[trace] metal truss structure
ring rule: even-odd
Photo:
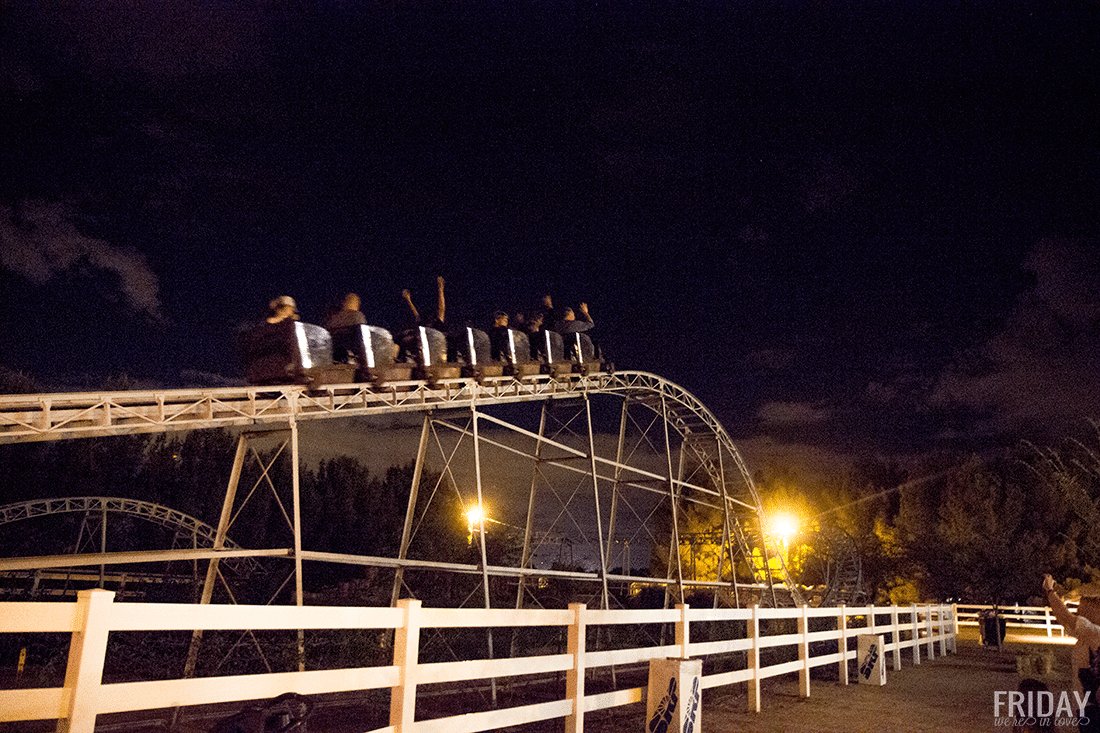
[[[295,603],[303,604],[302,561],[336,563],[393,569],[393,602],[409,590],[404,574],[414,570],[480,575],[484,605],[489,606],[492,577],[516,583],[515,606],[543,603],[537,590],[550,579],[589,583],[603,608],[612,604],[610,585],[662,588],[666,602],[709,593],[715,605],[759,601],[775,605],[803,602],[796,585],[773,582],[771,568],[783,566],[781,557],[770,558],[762,536],[763,510],[750,473],[728,434],[710,411],[686,390],[654,374],[629,371],[567,375],[332,385],[310,389],[292,386],[0,396],[0,444],[227,427],[240,435],[218,525],[214,528],[176,511],[139,501],[99,498],[35,502],[0,508],[0,522],[56,511],[122,511],[192,531],[192,546],[136,552],[86,552],[67,555],[0,559],[0,572],[177,560],[209,560],[201,599],[210,602],[221,562],[237,558],[279,557],[291,562]],[[419,439],[404,524],[394,557],[328,554],[302,546],[299,429],[301,421],[399,414],[421,415]],[[465,506],[489,507],[490,518],[471,525],[471,545],[477,535],[479,562],[456,562],[451,558],[412,557],[410,552],[427,491],[456,490]],[[255,448],[257,441],[276,442],[275,455],[289,452],[291,483],[289,501],[279,503],[293,539],[291,547],[239,548],[227,538],[242,505],[263,483],[278,495],[270,464]],[[485,542],[494,522],[522,539],[518,561],[491,565]],[[260,463],[260,480],[250,490],[238,492],[243,467],[250,456]],[[659,557],[664,577],[635,570],[633,558]],[[441,477],[434,486],[421,485],[428,473]],[[570,562],[560,562],[565,547],[574,553]],[[530,471],[520,488],[516,478]],[[549,561],[556,546],[559,562]]]

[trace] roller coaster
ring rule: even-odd
[[[516,608],[539,602],[535,590],[549,580],[582,581],[603,608],[613,603],[610,585],[662,589],[666,603],[708,593],[716,605],[803,604],[803,594],[763,539],[764,510],[747,466],[720,422],[698,399],[677,385],[649,372],[613,370],[601,361],[586,334],[546,336],[543,346],[534,348],[521,332],[489,336],[472,328],[450,342],[421,327],[404,362],[387,331],[362,326],[348,350],[348,363],[332,363],[332,336],[318,327],[295,322],[290,329],[288,367],[280,366],[282,383],[216,388],[0,396],[0,444],[226,428],[238,438],[218,522],[207,525],[183,512],[138,501],[102,497],[30,502],[0,508],[0,522],[26,521],[36,515],[66,511],[101,517],[103,529],[108,512],[127,512],[175,529],[170,548],[114,551],[102,537],[98,548],[87,543],[66,554],[0,558],[0,574],[54,573],[98,566],[98,583],[104,585],[113,567],[175,562],[206,563],[199,602],[210,603],[226,563],[277,560],[286,565],[295,604],[304,604],[303,561],[374,567],[393,572],[392,602],[413,591],[402,579],[412,569],[479,576],[483,602],[489,607],[491,577],[514,583]],[[375,416],[420,426],[402,535],[392,539],[397,551],[389,556],[345,555],[311,550],[302,543],[300,486],[302,422]],[[517,560],[507,564],[489,563],[484,522],[476,529],[479,562],[409,556],[424,501],[421,494],[441,488],[421,485],[429,467],[458,490],[466,506],[491,507],[495,522],[509,525],[523,544]],[[292,540],[282,547],[244,548],[230,540],[234,518],[258,487],[277,491],[275,474],[255,446],[274,446],[267,455],[289,454],[291,487],[284,513]],[[707,518],[709,562],[696,564],[699,533],[687,538],[687,516]],[[630,554],[645,561],[652,553],[664,554],[664,577],[638,572]],[[546,559],[555,540],[585,559],[557,567]],[[248,460],[260,463],[258,485],[239,491],[242,470]],[[505,345],[491,355],[490,341]],[[508,474],[507,488],[496,478]]]

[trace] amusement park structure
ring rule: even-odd
[[[208,524],[187,514],[186,507],[170,508],[134,499],[75,497],[23,502],[0,508],[0,525],[69,511],[86,517],[74,552],[0,558],[0,574],[82,573],[101,588],[125,568],[182,562],[202,569],[200,603],[210,603],[229,563],[282,562],[296,604],[304,605],[303,561],[385,568],[393,573],[391,603],[412,592],[402,577],[414,569],[479,576],[482,603],[489,607],[491,578],[514,584],[516,608],[538,602],[537,587],[549,577],[590,587],[593,604],[606,608],[614,603],[609,585],[663,589],[666,605],[708,593],[715,605],[801,605],[804,596],[763,540],[764,512],[751,475],[731,439],[714,415],[685,389],[645,371],[583,371],[564,373],[411,379],[383,382],[0,396],[0,444],[224,428],[236,435],[237,451],[227,471],[220,518]],[[420,424],[404,522],[391,556],[337,554],[310,549],[301,534],[301,427],[307,421],[345,421],[349,431],[365,415]],[[492,564],[486,551],[485,520],[471,519],[471,541],[479,544],[476,562],[409,556],[427,494],[441,490],[441,481],[428,485],[427,475],[443,476],[467,506],[484,507],[496,523],[506,523],[523,545],[516,562]],[[275,488],[274,455],[290,462],[289,502],[282,509],[293,541],[282,547],[242,548],[231,540],[234,519],[255,491]],[[172,546],[141,550],[112,550],[107,541],[108,514],[123,513],[173,529]],[[706,516],[710,561],[695,565],[700,533],[689,531],[684,515]],[[554,566],[546,557],[555,537],[582,557],[580,562]],[[643,572],[651,552],[664,553],[664,576]],[[253,461],[259,463],[257,484],[241,485],[243,468]],[[503,472],[511,477],[507,488],[492,478]]]

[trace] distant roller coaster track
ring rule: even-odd
[[[99,497],[91,496],[32,500],[0,506],[0,526],[18,521],[66,513],[101,513],[106,512],[132,515],[174,530],[181,531],[193,537],[195,546],[213,546],[216,528],[194,517],[162,505],[135,499],[112,497]],[[227,539],[224,546],[231,549],[238,548],[236,544]]]

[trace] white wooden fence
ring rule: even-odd
[[[586,713],[644,701],[645,686],[586,695],[585,678],[595,670],[667,657],[702,658],[732,652],[746,653],[746,668],[704,675],[703,688],[746,683],[750,710],[760,711],[762,679],[797,672],[802,696],[810,696],[811,668],[836,664],[841,683],[848,684],[848,662],[857,656],[849,641],[859,634],[874,632],[887,638],[883,654],[892,655],[893,669],[900,669],[903,651],[908,650],[914,663],[955,650],[957,618],[953,606],[703,609],[680,606],[667,610],[592,610],[579,603],[564,610],[449,609],[423,608],[418,600],[402,600],[397,608],[353,607],[310,607],[115,603],[113,591],[81,590],[77,602],[0,602],[0,633],[70,633],[72,637],[64,686],[55,688],[0,690],[0,722],[56,719],[58,732],[92,733],[98,714],[264,699],[289,691],[307,695],[388,688],[390,692],[390,726],[376,730],[398,733],[469,733],[564,717],[566,731],[580,732]],[[108,635],[114,631],[196,630],[329,629],[394,629],[393,663],[387,666],[103,684]],[[448,682],[474,685],[483,680],[563,672],[567,682],[563,699],[414,722],[417,686]],[[418,663],[421,631],[431,628],[527,627],[565,627],[568,641],[566,653],[503,659]],[[674,624],[674,644],[599,651],[586,649],[587,627],[625,624]],[[694,623],[742,621],[743,637],[692,643],[691,633]],[[785,646],[793,660],[763,665],[761,651]],[[794,633],[768,633],[771,619],[791,619]],[[829,627],[811,632],[811,626]]]
[[[959,626],[979,626],[979,614],[984,611],[995,611],[998,617],[1004,620],[1006,629],[1013,629],[1027,633],[1044,633],[1048,637],[1066,637],[1066,632],[1063,626],[1057,623],[1049,608],[1045,606],[998,606],[965,604],[956,604],[956,609]],[[1076,609],[1076,601],[1069,601],[1066,605],[1071,611]]]

